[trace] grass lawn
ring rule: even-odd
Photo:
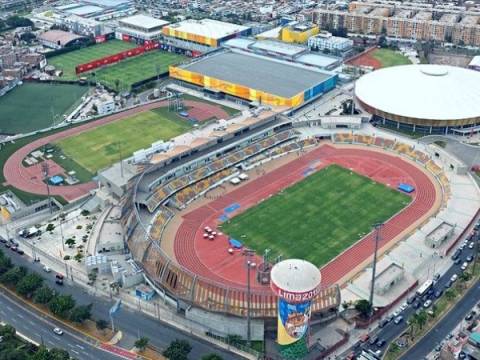
[[[167,140],[177,136],[189,130],[192,125],[175,113],[169,112],[167,107],[139,113],[129,118],[104,125],[73,137],[66,138],[56,143],[64,153],[91,173],[95,173],[99,170],[107,167],[123,158],[130,156],[137,150],[148,147],[154,142],[160,140]]]
[[[387,67],[401,65],[411,64],[411,61],[401,53],[390,49],[375,49],[371,54],[371,56],[381,62],[382,67]]]
[[[102,83],[112,89],[117,91],[116,84],[117,79],[119,82],[119,90],[129,91],[133,83],[167,72],[170,65],[182,62],[186,57],[178,54],[161,51],[152,51],[142,55],[124,60],[118,63],[98,69],[94,72],[90,73],[91,77],[95,72],[97,81]]]
[[[63,115],[71,110],[81,97],[88,89],[88,87],[75,85],[65,84],[24,83],[0,98],[0,132],[10,134],[27,133],[48,127],[52,125],[54,116],[57,123],[63,120]]]
[[[246,246],[255,250],[260,255],[268,248],[275,254],[282,254],[284,258],[299,258],[308,260],[318,266],[322,266],[371,231],[373,225],[386,220],[405,207],[411,201],[409,196],[336,165],[331,165],[308,177],[267,200],[222,224],[222,231],[233,237],[241,240]]]
[[[77,79],[75,72],[75,67],[80,64],[84,63],[107,56],[115,54],[119,52],[133,48],[137,46],[136,44],[117,40],[111,40],[104,43],[97,44],[64,54],[57,56],[48,59],[48,64],[54,65],[58,69],[64,70],[63,71],[62,79],[68,79],[73,80]]]

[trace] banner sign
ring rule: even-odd
[[[280,298],[278,304],[278,339],[277,337],[278,344],[283,346],[292,344],[298,341],[306,338],[307,334],[308,326],[311,314],[311,301],[302,302],[300,303],[290,303],[285,300]]]

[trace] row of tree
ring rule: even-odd
[[[23,297],[29,299],[38,304],[46,305],[52,314],[61,318],[70,320],[77,323],[81,323],[90,318],[91,314],[92,304],[76,306],[76,302],[71,295],[63,295],[58,293],[47,285],[43,284],[44,279],[38,274],[34,272],[29,272],[25,267],[13,265],[9,257],[4,254],[0,249],[0,283],[14,290]]]
[[[170,360],[188,360],[188,354],[192,351],[192,347],[188,341],[184,340],[178,340],[178,339],[171,342],[170,344],[161,354]],[[223,358],[217,354],[211,353],[213,354],[208,354],[201,357],[201,360],[222,360]],[[137,343],[135,345],[138,349]],[[141,339],[141,337],[137,342]]]
[[[33,22],[29,19],[15,15],[10,17],[5,20],[0,20],[0,30],[5,29],[11,28],[11,29],[19,27],[23,27],[32,26],[33,28]]]
[[[10,325],[3,326],[0,326],[0,336],[2,340],[0,343],[0,359],[5,360],[66,360],[70,359],[69,353],[65,350],[56,348],[48,349],[42,345],[38,347],[33,344],[24,341],[16,336],[16,329]]]

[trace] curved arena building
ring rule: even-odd
[[[357,103],[366,111],[372,115],[372,121],[403,130],[433,134],[445,134],[449,133],[466,134],[480,129],[480,73],[472,70],[452,66],[434,65],[405,65],[386,68],[372,72],[360,78],[355,84],[355,95]]]

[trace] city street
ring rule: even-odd
[[[123,333],[125,338],[135,339],[139,336],[145,336],[149,338],[152,345],[160,349],[165,349],[174,339],[183,339],[188,341],[192,345],[191,358],[196,359],[206,354],[212,353],[216,353],[222,356],[225,360],[230,359],[240,359],[241,357],[218,347],[206,341],[190,335],[179,330],[167,324],[147,316],[141,312],[133,311],[126,307],[122,307],[120,311],[115,315],[115,327]],[[93,303],[92,315],[94,319],[109,319],[109,310],[116,301],[93,296],[80,287],[73,285],[67,280],[63,286],[55,285],[55,274],[43,272],[41,263],[34,263],[31,258],[24,255],[21,256],[11,251],[0,244],[4,252],[11,257],[14,264],[27,267],[31,271],[35,271],[44,277],[46,284],[60,293],[65,294],[71,294],[79,305]],[[30,337],[36,335],[36,331],[27,326],[25,335]],[[68,351],[68,347],[63,347]],[[9,323],[8,318],[5,322]],[[50,327],[47,330],[51,331]]]

